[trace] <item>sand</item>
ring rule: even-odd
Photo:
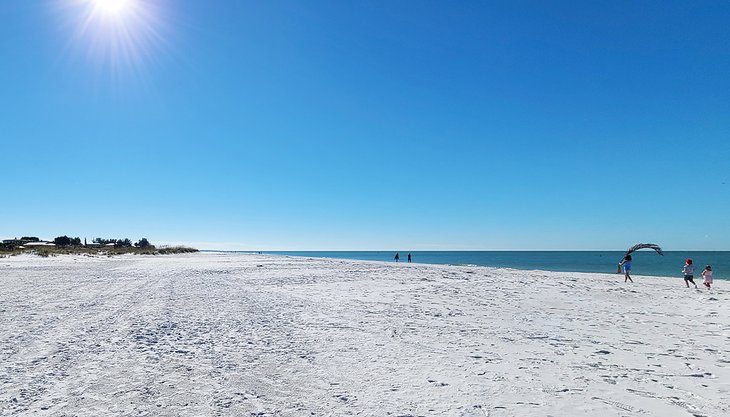
[[[717,281],[713,291],[686,289],[681,279],[637,277],[632,285],[616,275],[522,271],[487,268],[369,262],[232,254],[203,253],[190,255],[97,257],[76,256],[0,258],[0,415],[37,416],[693,416],[730,416],[730,295],[725,281]]]

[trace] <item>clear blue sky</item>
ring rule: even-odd
[[[405,1],[136,1],[135,9],[95,14],[87,0],[4,0],[0,4],[0,161],[3,174],[0,213],[0,238],[24,235],[149,238],[153,242],[186,242],[202,248],[264,250],[621,249],[640,241],[658,242],[669,250],[730,250],[730,1],[501,1],[497,2]]]

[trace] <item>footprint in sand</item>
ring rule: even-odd
[[[606,399],[605,399],[598,397],[592,397],[593,400],[598,400],[603,402],[608,405],[610,405],[621,410],[627,411],[630,412],[639,411],[634,407],[630,405],[621,403],[617,401]]]
[[[460,417],[489,417],[489,413],[485,408],[480,405],[476,405],[472,406],[468,406],[461,412]]]
[[[664,398],[652,392],[638,390],[627,388],[626,391],[633,393],[633,394],[649,398]]]

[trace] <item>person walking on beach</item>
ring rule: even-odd
[[[690,282],[696,287],[694,288],[698,288],[697,284],[694,282],[693,278],[694,268],[692,259],[688,258],[682,270],[682,272],[684,276],[684,280],[687,287],[688,289],[689,287],[689,282]]]
[[[707,265],[704,269],[701,274],[703,278],[703,284],[707,289],[711,289],[711,286],[713,282],[713,273],[711,265]]]
[[[625,275],[625,283],[629,281],[633,282],[632,278],[630,276],[631,267],[632,263],[632,259],[631,255],[626,255],[623,259],[619,264],[619,267],[622,267]]]
[[[400,257],[399,252],[396,252],[395,256],[394,258],[395,262],[399,262]]]
[[[408,253],[407,258],[407,262],[410,263],[412,262],[412,258],[411,253]]]

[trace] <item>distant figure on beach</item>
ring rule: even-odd
[[[692,259],[688,258],[682,270],[682,272],[684,276],[684,281],[688,289],[689,287],[689,282],[690,282],[696,287],[694,288],[699,288],[696,284],[693,279],[694,268]]]
[[[631,255],[626,255],[623,259],[619,264],[619,267],[622,267],[625,275],[625,283],[629,281],[633,282],[632,278],[630,276],[631,267],[632,263],[632,259]]]
[[[399,252],[396,252],[394,259],[395,259],[395,262],[399,262],[400,257]]]
[[[411,253],[408,253],[407,258],[407,262],[410,263],[412,262],[412,258]]]
[[[704,269],[701,274],[703,278],[703,284],[707,289],[711,289],[711,286],[713,282],[713,273],[711,265],[707,265]]]

